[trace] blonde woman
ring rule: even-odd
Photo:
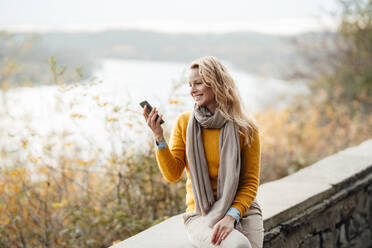
[[[260,164],[260,140],[257,126],[247,114],[244,108],[237,88],[226,68],[218,59],[212,56],[205,56],[191,62],[189,79],[190,93],[195,102],[193,111],[180,113],[172,130],[169,145],[164,138],[163,131],[160,122],[162,115],[155,121],[158,112],[155,107],[148,115],[146,105],[143,114],[154,135],[156,146],[156,156],[159,167],[164,177],[170,182],[175,182],[180,179],[185,168],[187,173],[186,191],[186,211],[183,215],[184,225],[191,243],[196,247],[262,247],[264,230],[261,209],[256,199],[259,182]]]

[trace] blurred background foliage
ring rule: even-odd
[[[1,158],[12,158],[13,166],[0,166],[0,247],[107,247],[116,242],[127,238],[171,216],[184,212],[185,208],[185,174],[179,183],[168,184],[159,171],[155,157],[153,140],[150,134],[143,149],[125,149],[124,145],[104,159],[100,158],[97,151],[97,157],[84,158],[80,155],[81,149],[78,144],[73,144],[69,142],[67,133],[60,135],[52,132],[44,141],[43,146],[46,156],[36,157],[26,151],[30,143],[27,137],[19,140],[19,148],[13,157],[7,150],[1,150]],[[358,144],[372,136],[372,95],[372,1],[339,1],[342,12],[337,32],[314,38],[316,42],[300,39],[296,40],[296,46],[304,62],[300,67],[294,67],[290,77],[307,81],[311,91],[311,95],[299,95],[288,108],[282,109],[269,108],[254,115],[260,126],[262,145],[261,184],[290,174],[344,148]],[[0,118],[8,116],[5,93],[11,81],[32,82],[32,76],[23,77],[24,61],[17,55],[28,49],[31,41],[24,41],[17,43],[4,33],[1,34],[1,48],[13,46],[14,56],[0,56],[0,80],[3,104],[1,109]],[[142,116],[136,111],[108,102],[101,103],[98,97],[92,102],[103,108],[109,106],[106,117],[107,127],[114,136],[120,134],[122,122],[115,116],[118,111],[128,112],[131,118],[125,125],[147,129]],[[59,65],[53,56],[49,61],[48,74],[56,84],[63,86],[71,81],[81,80],[84,76],[79,67],[67,72],[68,68]],[[26,154],[28,163],[33,164],[32,170],[25,165],[19,154]],[[169,103],[178,106],[181,102],[174,98],[175,92],[170,97]],[[62,144],[57,148],[53,142],[56,137]],[[70,118],[77,119],[85,117],[77,113]],[[30,137],[35,135],[30,128],[27,133]],[[47,152],[56,148],[58,155]],[[51,166],[51,159],[55,159],[57,166]],[[38,176],[36,181],[31,175],[36,172]],[[171,130],[165,130],[168,138]]]
[[[299,52],[302,56],[304,64],[292,71],[292,77],[307,80],[312,91],[312,96],[325,99],[319,99],[329,106],[336,108],[342,105],[353,110],[367,114],[371,112],[372,106],[372,3],[368,0],[358,0],[352,1],[349,0],[345,1],[337,1],[342,9],[341,15],[335,17],[340,19],[336,34],[324,34],[322,39],[318,39],[316,34],[313,35],[309,34],[307,40],[301,38],[296,40],[297,47]]]

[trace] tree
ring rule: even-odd
[[[372,108],[372,4],[372,0],[336,0],[341,11],[334,16],[338,22],[338,26],[335,33],[326,32],[321,35],[317,34],[303,36],[296,40],[305,63],[301,68],[296,67],[294,75],[297,78],[307,79],[313,96],[321,94],[325,103],[335,108],[341,105],[346,106],[353,112],[357,111],[367,114],[371,112]]]

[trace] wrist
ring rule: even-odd
[[[236,219],[233,217],[229,215],[225,215],[226,218],[233,223],[235,223]]]
[[[225,218],[227,216],[228,220],[232,225],[235,229],[237,222],[237,221],[234,217],[230,216],[231,215],[225,215]]]
[[[235,207],[230,207],[230,208],[226,213],[226,215],[228,215],[234,218],[235,220],[234,224],[236,225],[236,224],[240,222],[240,211]]]
[[[161,143],[164,141],[164,136],[162,135],[155,135],[155,139],[159,145]]]

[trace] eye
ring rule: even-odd
[[[201,85],[203,83],[201,82],[195,82],[194,85]],[[192,87],[191,83],[189,83],[189,87]]]

